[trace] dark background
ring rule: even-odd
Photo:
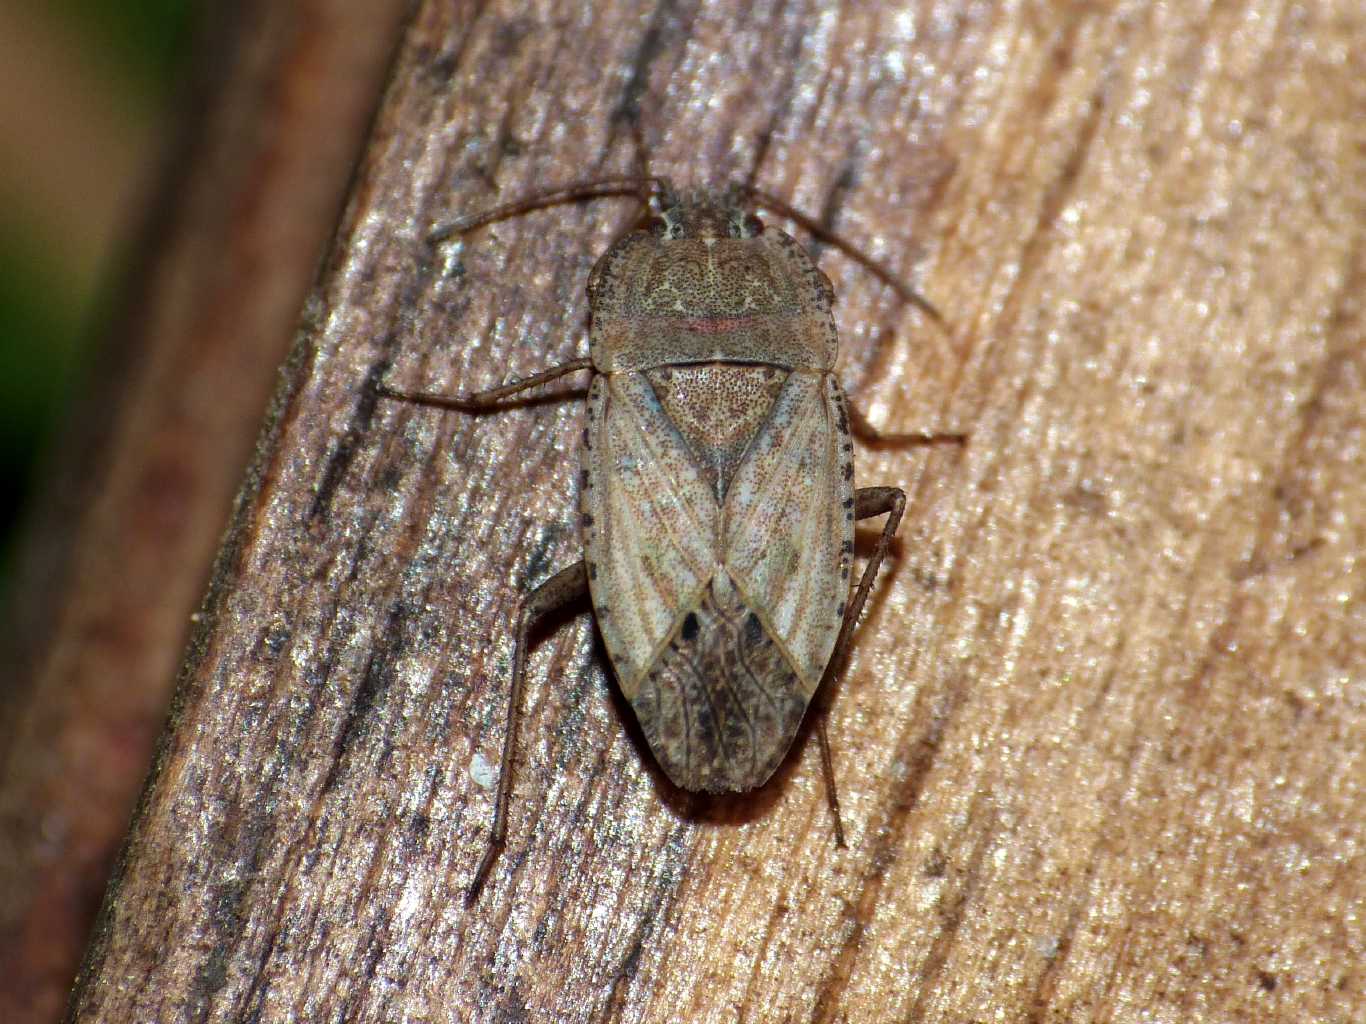
[[[15,533],[22,517],[24,500],[74,387],[80,388],[85,355],[99,337],[123,256],[129,247],[170,122],[196,5],[188,0],[61,0],[41,5],[0,5],[0,472],[7,484],[0,493],[0,601],[7,594]]]

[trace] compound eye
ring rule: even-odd
[[[672,240],[684,237],[684,219],[682,211],[676,206],[663,210],[654,229],[656,236]]]
[[[729,236],[733,238],[752,238],[763,232],[763,224],[753,213],[746,211],[740,212],[738,211],[732,214],[729,223]]]

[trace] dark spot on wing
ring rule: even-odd
[[[788,749],[808,703],[797,675],[756,614],[748,610],[733,587],[708,587],[696,609],[684,616],[674,636],[644,678],[632,704],[652,751],[669,778],[683,789],[714,793],[741,792],[761,786],[772,774]]]

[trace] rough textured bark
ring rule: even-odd
[[[183,130],[148,201],[150,213],[125,278],[118,325],[100,353],[102,364],[56,455],[41,508],[31,518],[5,624],[0,736],[0,1020],[12,1024],[59,1019],[166,710],[191,611],[196,607],[302,304],[335,223],[394,48],[403,7],[397,3],[301,2],[234,5],[209,21],[194,59]]]
[[[73,1020],[968,1021],[1347,1020],[1363,1005],[1364,793],[1366,326],[1363,316],[1362,52],[1366,21],[1359,4],[1007,5],[975,4],[598,5],[427,3],[410,30],[324,278],[314,293],[185,664],[171,723],[73,1002]],[[879,427],[965,429],[965,450],[860,452],[857,481],[904,485],[910,496],[898,551],[875,595],[829,717],[850,845],[833,846],[812,742],[803,745],[756,796],[712,802],[678,793],[653,766],[611,682],[585,614],[546,638],[531,660],[507,851],[473,908],[461,900],[487,834],[518,596],[579,556],[573,513],[581,407],[569,400],[478,418],[375,399],[377,382],[449,391],[483,387],[584,353],[584,284],[591,260],[635,215],[628,200],[536,212],[432,252],[424,237],[442,219],[569,179],[633,168],[636,117],[655,169],[685,180],[749,179],[809,210],[910,277],[945,314],[945,332],[834,253],[822,260],[835,280],[850,394]]]

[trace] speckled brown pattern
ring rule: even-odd
[[[832,369],[839,341],[832,315],[833,291],[829,281],[791,236],[766,226],[711,192],[686,193],[665,210],[659,232],[636,231],[619,241],[598,261],[588,282],[592,309],[591,356],[600,373],[720,360]],[[719,233],[725,225],[736,235]]]
[[[770,777],[790,745],[807,704],[799,679],[759,616],[746,605],[724,571],[719,569],[693,610],[684,615],[671,639],[643,680],[632,703],[651,748],[672,782],[688,790],[719,793],[747,790]]]
[[[674,200],[655,233],[635,232],[612,247],[592,275],[594,377],[584,442],[582,516],[589,583],[600,628],[620,683],[658,759],[673,780],[685,788],[718,792],[751,789],[765,782],[782,758],[831,657],[846,609],[853,544],[852,452],[841,390],[831,371],[836,345],[828,281],[791,239],[714,195],[696,192]]]
[[[682,437],[719,502],[723,501],[730,482],[768,418],[790,372],[778,367],[729,364],[704,364],[689,366],[655,368],[645,374],[661,406]]]

